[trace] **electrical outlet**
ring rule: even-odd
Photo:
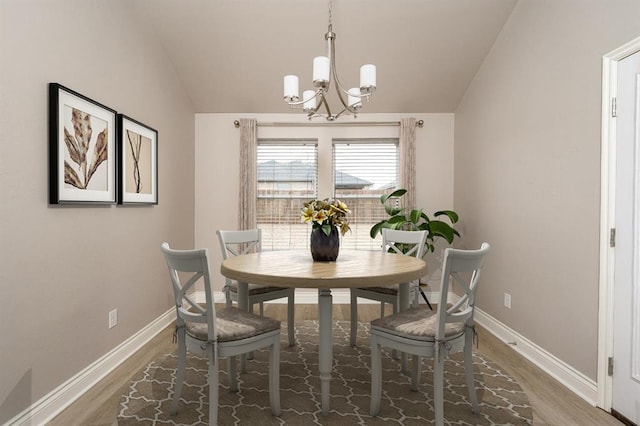
[[[508,293],[504,293],[504,306],[509,309],[511,309],[511,295]]]
[[[116,309],[109,311],[109,328],[112,328],[116,326],[118,322],[118,314],[117,309]]]

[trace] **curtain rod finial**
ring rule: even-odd
[[[234,120],[234,122],[233,123],[235,128],[237,128],[241,125],[240,124],[239,120]]]
[[[418,120],[416,124],[417,124],[418,127],[422,128],[424,125],[424,120]]]

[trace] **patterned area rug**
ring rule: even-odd
[[[286,342],[286,325],[283,321],[281,356],[281,417],[271,416],[268,395],[268,351],[260,351],[248,362],[247,373],[239,376],[239,393],[229,392],[226,374],[226,359],[221,363],[219,401],[219,425],[380,425],[385,424],[420,425],[433,423],[433,375],[431,360],[424,359],[419,392],[410,391],[410,378],[399,373],[399,362],[391,358],[388,353],[383,354],[383,394],[379,417],[369,416],[370,392],[370,355],[368,325],[359,324],[358,347],[349,347],[349,323],[345,321],[334,322],[334,366],[331,385],[331,413],[327,416],[321,416],[318,371],[318,321],[301,321],[296,324],[297,346],[289,347]],[[182,403],[176,417],[168,415],[177,360],[176,354],[172,352],[153,362],[135,376],[126,394],[121,397],[118,425],[147,425],[160,424],[183,425],[206,425],[208,421],[207,361],[190,356],[187,361],[187,369]],[[474,354],[474,371],[481,414],[473,415],[469,402],[461,353],[457,354],[445,361],[445,425],[532,425],[532,410],[526,395],[516,381],[502,371],[497,365],[478,354]]]

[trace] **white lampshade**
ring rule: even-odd
[[[304,111],[308,111],[312,110],[316,108],[316,98],[314,97],[315,91],[311,90],[307,90],[303,92],[303,109]]]
[[[286,75],[284,78],[284,98],[288,100],[292,100],[294,101],[299,99],[299,78],[295,75]]]
[[[360,89],[358,88],[350,88],[348,91],[349,95],[348,96],[348,106],[353,108],[356,109],[362,107],[362,104],[360,96],[359,98],[360,93]],[[353,96],[356,95],[358,96]]]
[[[376,66],[371,64],[365,64],[360,69],[360,88],[363,93],[371,93],[375,90],[376,86]]]
[[[318,87],[324,84],[329,82],[330,70],[330,61],[328,57],[324,56],[314,57],[313,64],[313,80],[314,86]]]

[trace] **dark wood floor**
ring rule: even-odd
[[[557,426],[578,425],[583,426],[594,425],[622,425],[620,422],[604,411],[591,406],[534,365],[519,355],[508,346],[480,327],[478,327],[479,343],[478,351],[499,365],[508,373],[518,381],[528,396],[533,409],[535,425],[550,425]],[[172,327],[168,327],[130,358],[49,423],[51,425],[115,425],[120,396],[125,392],[132,376],[153,360],[163,354],[175,349],[172,339]],[[317,319],[317,305],[296,305],[296,320],[310,320]],[[359,320],[367,322],[379,316],[379,305],[375,304],[359,305]],[[286,304],[266,304],[265,315],[282,320],[286,320]],[[334,305],[333,314],[334,320],[349,320],[349,305]]]

